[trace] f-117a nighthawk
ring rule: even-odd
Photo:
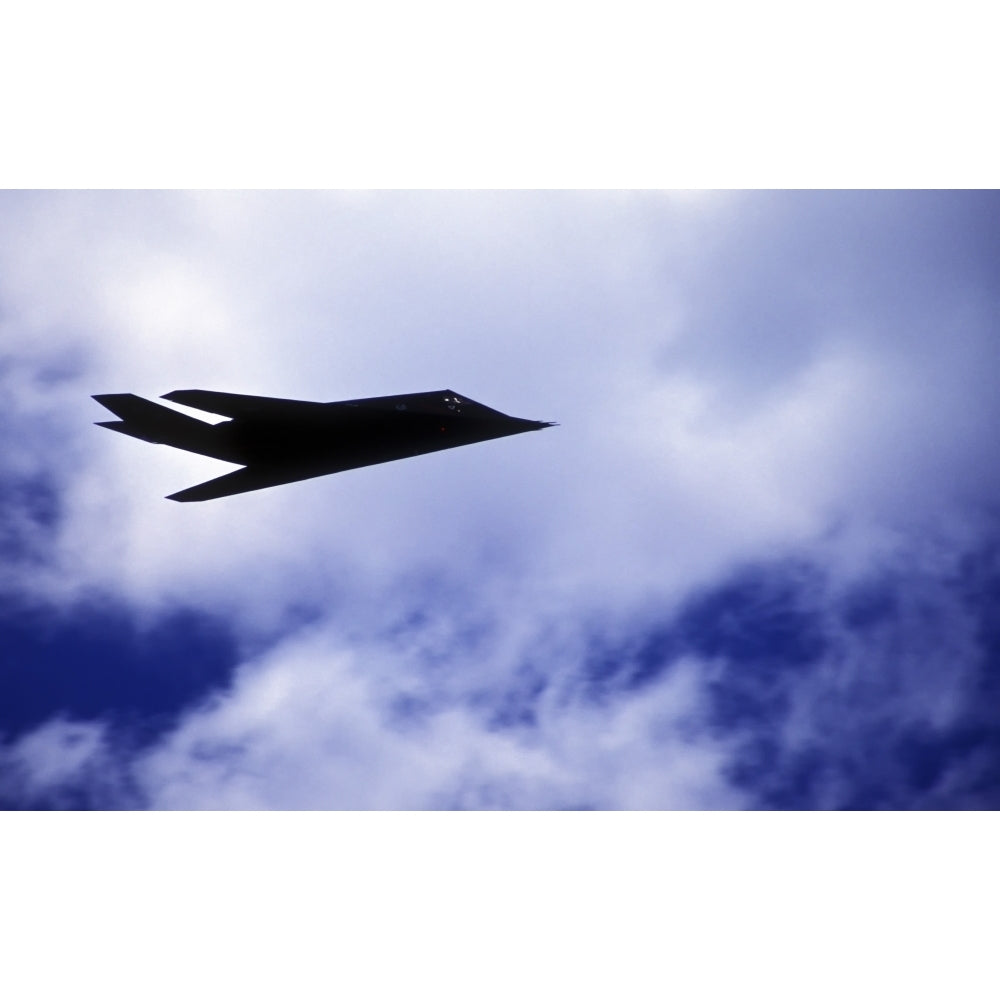
[[[168,499],[185,502],[218,498],[548,427],[553,423],[511,417],[448,390],[324,403],[252,396],[200,390],[176,390],[161,397],[175,403],[231,418],[214,425],[132,394],[103,394],[92,397],[122,420],[99,422],[103,426],[146,441],[171,446],[244,466],[236,471],[170,495]]]

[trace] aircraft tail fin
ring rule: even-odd
[[[96,426],[105,427],[136,438],[154,443],[160,443],[149,436],[149,432],[144,429],[140,429],[140,425],[136,425],[128,424],[124,421],[113,421],[95,422]]]
[[[121,419],[117,421],[99,421],[97,425],[149,442],[168,445],[211,457],[230,460],[229,452],[215,426],[132,394],[95,394],[94,399]]]

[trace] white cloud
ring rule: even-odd
[[[744,800],[730,789],[720,773],[726,757],[721,747],[686,735],[683,724],[698,699],[695,665],[679,669],[668,684],[623,698],[606,708],[579,703],[564,690],[542,699],[537,726],[504,728],[489,725],[489,704],[477,711],[466,696],[478,682],[494,701],[501,692],[487,690],[500,674],[509,681],[516,663],[484,663],[474,655],[452,652],[443,690],[429,691],[435,682],[384,645],[351,650],[338,646],[334,630],[329,628],[289,641],[241,670],[232,693],[193,712],[173,735],[138,764],[138,772],[155,808],[542,808],[586,806],[604,808],[734,808]],[[404,694],[427,707],[402,714],[397,702]],[[574,664],[544,664],[553,675],[567,674]]]
[[[28,801],[47,796],[57,796],[68,787],[77,784],[101,786],[98,771],[108,760],[103,727],[98,724],[74,722],[56,717],[7,746],[0,745],[0,768],[4,773],[4,792],[9,796],[13,791]],[[110,786],[111,782],[106,776],[103,783]]]
[[[692,713],[689,689],[673,681],[597,712],[577,701],[543,718],[534,744],[512,730],[489,730],[470,703],[475,678],[495,698],[532,644],[559,635],[547,669],[568,677],[579,663],[581,625],[600,616],[622,624],[655,605],[664,616],[686,595],[746,560],[811,551],[845,577],[860,576],[910,534],[960,535],[997,488],[991,431],[998,417],[990,293],[938,246],[934,225],[974,243],[947,212],[892,197],[777,196],[543,193],[386,194],[7,194],[0,205],[10,222],[0,239],[0,290],[11,437],[4,475],[52,474],[62,513],[42,564],[7,571],[8,584],[64,602],[96,589],[124,601],[140,617],[180,603],[231,618],[249,650],[276,641],[303,606],[318,623],[316,634],[294,635],[244,664],[234,689],[192,715],[142,766],[158,805],[405,804],[464,800],[493,788],[497,804],[573,803],[577,796],[625,806],[730,802],[717,772],[727,748],[653,736],[657,721]],[[221,473],[219,463],[109,434],[90,425],[105,416],[90,393],[201,388],[325,399],[447,387],[517,415],[561,421],[555,430],[202,505],[165,503],[163,495]],[[454,629],[504,637],[469,663],[451,663],[424,728],[393,730],[385,706],[427,677],[412,664],[433,655],[433,627],[394,647],[385,636],[422,609],[438,623],[440,649],[455,649]]]

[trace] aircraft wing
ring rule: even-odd
[[[203,501],[238,494],[317,477],[329,474],[329,469],[305,469],[301,465],[296,467],[248,466],[237,470],[170,495],[166,498],[182,502]]]
[[[324,412],[325,408],[323,403],[201,390],[176,390],[162,396],[161,398],[200,410],[232,418],[263,418],[294,419]]]

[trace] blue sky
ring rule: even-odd
[[[155,193],[7,192],[0,199],[0,380],[7,410],[0,431],[0,802],[6,808],[994,809],[1000,786],[1000,481],[997,464],[999,196],[988,192],[537,192]],[[198,388],[326,400],[447,387],[517,416],[560,421],[558,429],[204,504],[174,505],[162,497],[224,471],[215,461],[105,433],[93,394]]]

